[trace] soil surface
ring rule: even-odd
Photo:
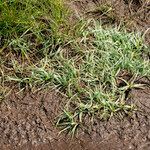
[[[150,89],[148,86],[143,90],[139,89],[131,91],[129,95],[129,100],[137,106],[138,110],[134,112],[129,116],[122,116],[113,117],[106,121],[95,120],[92,126],[85,129],[80,129],[76,137],[72,138],[69,135],[63,134],[58,135],[60,130],[55,127],[54,122],[56,116],[60,113],[64,103],[65,103],[65,99],[59,94],[55,91],[48,90],[35,93],[27,92],[22,92],[17,94],[14,90],[0,106],[0,150],[150,150]],[[133,0],[132,3],[129,3],[130,0],[82,0],[77,0],[68,4],[72,9],[74,13],[76,18],[80,18],[84,16],[88,18],[102,19],[104,23],[110,22],[111,24],[115,23],[119,24],[121,21],[126,22],[129,28],[137,29],[144,32],[147,31],[146,36],[148,37],[149,33],[148,29],[150,26],[150,13],[148,8],[148,4],[141,4],[141,0],[137,1]],[[99,11],[95,12],[95,8],[100,5],[107,2],[113,7],[113,17],[110,15],[104,15]],[[147,41],[149,43],[149,38],[147,38]],[[148,1],[144,3],[148,3]]]
[[[68,135],[63,134],[59,135],[59,130],[57,130],[54,124],[54,118],[58,115],[65,100],[57,93],[53,91],[48,91],[43,93],[39,92],[35,94],[31,93],[23,94],[19,94],[19,95],[14,92],[1,104],[0,109],[0,149],[3,150],[150,150],[150,88],[147,87],[143,90],[132,90],[129,95],[131,100],[137,105],[139,110],[134,112],[129,116],[119,117],[115,117],[111,118],[107,121],[103,121],[95,120],[93,126],[86,130],[79,131],[77,135],[73,139]]]

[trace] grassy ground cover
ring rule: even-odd
[[[120,112],[124,112],[127,113],[134,109],[134,105],[128,103],[128,92],[133,88],[144,88],[144,84],[141,84],[137,81],[142,77],[150,77],[150,62],[147,56],[149,52],[149,47],[144,44],[144,36],[140,33],[128,33],[125,29],[111,28],[103,28],[100,24],[95,21],[85,22],[81,20],[72,26],[71,21],[69,24],[69,11],[64,5],[63,1],[59,0],[52,1],[50,0],[24,0],[9,0],[0,2],[0,11],[1,15],[0,20],[0,37],[1,41],[0,46],[0,70],[1,74],[0,81],[0,99],[3,101],[13,88],[17,87],[19,92],[25,89],[29,89],[33,91],[41,90],[44,88],[54,88],[67,98],[62,114],[56,119],[56,125],[62,128],[62,131],[70,131],[74,134],[78,126],[84,127],[85,123],[85,119],[87,116],[92,123],[93,118],[106,119]]]

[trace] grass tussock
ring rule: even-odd
[[[26,57],[27,57],[27,53],[39,53],[43,55],[47,52],[46,49],[50,47],[53,48],[53,49],[64,41],[65,34],[65,32],[63,36],[62,31],[62,30],[66,25],[67,27],[67,18],[69,13],[67,8],[64,7],[64,4],[62,0],[54,0],[56,1],[47,0],[41,1],[43,0],[24,0],[26,1],[18,0],[8,1],[10,0],[6,1],[1,1],[0,4],[0,10],[1,14],[0,21],[0,28],[1,44],[0,46],[4,49],[9,49],[20,55],[20,54]]]

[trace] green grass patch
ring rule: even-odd
[[[64,4],[63,0],[54,0],[56,1],[48,0],[13,0],[3,0],[1,1],[0,2],[0,36],[2,41],[0,45],[3,48],[11,51],[15,51],[15,53],[23,55],[27,58],[27,54],[28,55],[32,53],[39,53],[39,55],[44,55],[50,51],[49,49],[53,49],[51,51],[58,47],[59,45],[65,41],[65,35],[67,31],[63,31],[65,29],[67,30],[67,21],[69,13],[68,9],[64,6]]]
[[[145,85],[137,83],[138,78],[144,76],[150,76],[150,61],[144,56],[149,50],[147,46],[143,44],[142,36],[138,33],[128,33],[125,31],[120,31],[117,29],[104,29],[98,24],[94,27],[86,30],[83,34],[83,38],[79,39],[81,40],[79,47],[84,47],[81,49],[82,53],[77,53],[70,58],[66,54],[65,48],[59,49],[52,58],[48,56],[35,65],[35,67],[31,66],[29,70],[30,74],[27,78],[9,77],[9,80],[18,82],[21,84],[30,86],[32,88],[38,87],[40,88],[51,87],[57,89],[61,93],[66,96],[68,100],[64,109],[64,111],[57,121],[57,126],[63,127],[62,131],[69,130],[74,134],[77,127],[84,125],[85,120],[83,119],[87,116],[93,120],[93,118],[107,119],[117,113],[121,111],[128,113],[134,108],[132,104],[127,103],[127,97],[126,93],[130,90],[134,88],[143,88]],[[125,76],[119,76],[123,74],[120,72],[126,72],[126,74],[130,76],[127,80]],[[120,80],[121,84],[118,83]]]
[[[101,119],[106,119],[123,110],[126,113],[133,109],[133,105],[128,104],[127,101],[128,97],[127,96],[128,91],[134,88],[142,88],[145,86],[142,84],[138,84],[137,81],[139,77],[144,76],[150,76],[150,62],[148,58],[146,58],[144,54],[148,54],[149,49],[143,42],[142,36],[138,33],[128,33],[125,31],[120,31],[117,29],[103,29],[98,23],[95,27],[88,30],[83,33],[84,36],[82,41],[86,49],[83,50],[82,56],[78,56],[80,63],[75,59],[77,56],[73,59],[73,58],[69,59],[72,64],[70,64],[71,71],[69,68],[67,73],[63,72],[67,78],[73,71],[75,75],[68,78],[67,87],[65,93],[70,98],[65,111],[62,115],[57,124],[64,127],[64,130],[71,130],[73,133],[78,124],[82,126],[84,123],[84,117],[89,116],[92,121],[95,116]],[[126,72],[127,74],[131,76],[128,80],[125,76],[120,76],[122,71]],[[118,80],[122,80],[122,84],[118,84]],[[61,70],[65,70],[65,66],[63,64],[64,68]],[[65,63],[69,60],[64,60]],[[64,87],[64,85],[61,86]]]

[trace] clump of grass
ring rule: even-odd
[[[64,49],[60,49],[56,53],[52,58],[48,56],[39,64],[37,63],[36,67],[31,68],[31,75],[27,78],[23,78],[31,82],[31,85],[39,86],[46,85],[50,86],[55,88],[65,95],[69,99],[64,110],[65,110],[59,118],[56,125],[63,127],[63,131],[69,130],[73,133],[75,133],[76,129],[84,124],[86,116],[92,119],[96,117],[102,119],[107,119],[117,113],[121,111],[127,113],[132,110],[134,106],[126,102],[127,98],[126,94],[128,90],[132,90],[134,88],[140,88],[144,87],[144,85],[136,83],[136,80],[141,76],[150,76],[150,63],[148,59],[142,55],[148,53],[148,47],[143,44],[142,36],[138,33],[128,33],[125,31],[120,31],[117,29],[103,29],[99,24],[95,24],[94,28],[87,29],[83,34],[83,38],[78,46],[83,45],[84,49],[80,50],[83,52],[75,55],[70,59],[65,54]],[[131,77],[130,79],[126,80],[124,77],[120,78],[119,75],[122,71],[126,71]],[[121,80],[124,84],[119,85],[117,80]]]
[[[130,89],[137,88],[141,88],[145,86],[136,82],[139,76],[150,76],[150,62],[143,54],[148,52],[149,50],[147,46],[143,44],[142,36],[138,33],[128,33],[125,31],[120,31],[117,29],[104,29],[98,24],[96,24],[95,27],[88,30],[83,35],[85,40],[81,40],[85,46],[84,53],[81,57],[81,63],[75,62],[74,70],[78,70],[78,75],[76,79],[78,85],[74,85],[73,91],[70,93],[74,93],[70,99],[70,106],[67,105],[67,111],[70,111],[75,114],[76,118],[76,122],[81,126],[86,115],[87,116],[92,117],[97,116],[98,118],[105,119],[120,111],[128,112],[128,111],[133,109],[133,105],[127,104],[126,99],[126,91]],[[117,82],[120,78],[119,77],[119,73],[124,70],[133,77],[127,81],[122,78],[124,84],[120,86]],[[80,89],[81,93],[77,90]],[[65,118],[62,116],[62,120]]]
[[[1,35],[7,35],[23,33],[27,30],[29,29],[34,31],[37,32],[42,30],[46,27],[53,31],[53,32],[57,32],[58,31],[57,28],[59,28],[59,24],[65,21],[65,18],[67,14],[67,11],[64,6],[62,0],[54,0],[56,1],[47,0],[41,1],[43,0],[36,1],[38,0],[24,0],[26,1],[18,0],[15,0],[11,1],[1,1],[0,3],[1,17],[0,22],[1,26]]]
[[[66,33],[62,34],[64,32],[63,28],[67,27],[67,18],[69,13],[67,8],[64,5],[63,0],[54,0],[56,1],[48,0],[24,0],[26,1],[18,0],[15,0],[11,1],[1,1],[0,4],[0,10],[1,14],[0,21],[0,36],[3,41],[0,46],[5,48],[3,49],[9,48],[10,51],[15,51],[15,53],[18,53],[25,56],[27,58],[29,54],[38,53],[43,56],[47,53],[56,49],[60,44],[64,42],[65,34]]]
[[[11,0],[5,1],[1,0],[0,3],[0,11],[1,15],[0,20],[0,61],[4,63],[0,67],[5,70],[4,73],[5,82],[10,81],[14,81],[18,82],[21,88],[27,86],[31,87],[40,82],[38,81],[34,82],[35,80],[39,80],[44,83],[48,83],[44,80],[49,80],[50,76],[49,71],[43,71],[43,66],[40,68],[35,68],[32,70],[33,66],[47,55],[53,56],[59,47],[65,43],[65,31],[62,30],[67,28],[67,20],[69,12],[65,6],[63,0],[54,0],[56,1],[48,0],[24,0],[26,1],[18,0]],[[32,74],[30,78],[28,78],[29,72]]]

